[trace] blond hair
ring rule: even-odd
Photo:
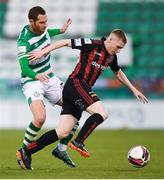
[[[127,39],[125,34],[123,30],[119,29],[114,29],[111,33],[116,35],[118,38],[122,40],[125,45],[127,43]]]

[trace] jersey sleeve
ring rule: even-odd
[[[21,58],[28,57],[28,53],[30,52],[30,47],[29,43],[23,40],[19,40],[18,43],[18,57],[19,61]]]
[[[80,38],[76,39],[71,39],[72,49],[78,49],[88,51],[94,48],[95,46],[95,45],[92,39],[86,38]]]
[[[29,61],[28,57],[29,57],[28,53],[30,52],[30,46],[26,41],[20,40],[18,42],[18,58],[21,69],[23,75],[27,76],[33,79],[35,79],[35,77],[37,73],[32,70],[29,66]]]
[[[113,60],[109,65],[112,71],[119,71],[120,67],[118,64],[117,57],[116,53],[113,58],[115,58]]]
[[[61,34],[61,33],[60,29],[49,29],[47,30],[50,36],[51,37],[56,35]]]

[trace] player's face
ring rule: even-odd
[[[30,21],[30,25],[33,32],[37,34],[41,34],[44,33],[47,27],[47,21],[48,21],[46,13],[45,15],[43,15],[39,14],[37,20],[36,21],[32,20]]]
[[[108,53],[113,54],[119,53],[122,48],[123,48],[125,44],[121,41],[122,40],[118,38],[115,34],[112,34],[107,38],[106,43],[106,48],[108,52]]]

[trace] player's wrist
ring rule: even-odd
[[[34,79],[37,80],[38,80],[38,73],[35,73]]]
[[[66,30],[62,28],[60,29],[60,33],[65,33]]]

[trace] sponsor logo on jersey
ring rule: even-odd
[[[87,44],[92,44],[92,43],[91,39],[87,38],[84,38],[84,43]]]
[[[81,46],[82,45],[81,40],[80,38],[76,39],[75,38],[74,42],[76,46]]]
[[[98,62],[92,61],[92,65],[96,67],[97,68],[102,69],[100,70],[105,70],[107,67],[104,66],[97,63]]]

